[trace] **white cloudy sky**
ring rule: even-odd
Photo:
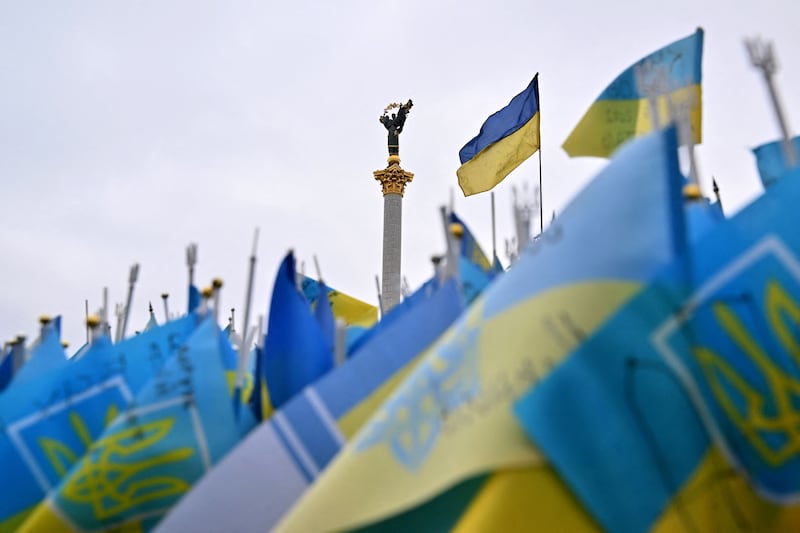
[[[438,210],[456,188],[455,205],[487,249],[491,249],[490,195],[463,197],[457,187],[458,149],[477,132],[485,117],[503,106],[540,71],[544,212],[560,209],[604,162],[599,159],[568,159],[559,146],[594,99],[615,76],[640,57],[704,26],[704,143],[697,151],[702,183],[709,195],[711,176],[716,176],[728,211],[739,209],[761,191],[750,149],[779,135],[762,80],[748,63],[742,43],[744,36],[762,35],[774,40],[781,68],[777,78],[790,124],[800,120],[800,73],[798,9],[794,0],[742,1],[562,0],[558,2],[456,0],[280,2],[0,0],[0,262],[0,337],[35,332],[39,313],[64,314],[65,336],[75,347],[82,342],[84,299],[95,311],[107,286],[112,304],[125,300],[129,265],[142,264],[129,331],[143,327],[149,299],[162,319],[160,293],[169,291],[172,311],[186,307],[185,245],[199,243],[198,281],[203,285],[216,275],[225,279],[222,309],[242,308],[248,260],[254,227],[261,231],[253,313],[266,313],[276,267],[289,247],[310,267],[315,253],[330,285],[375,303],[375,275],[381,271],[382,199],[371,172],[386,165],[386,134],[378,118],[387,103],[412,98],[415,104],[400,140],[403,167],[416,174],[403,201],[403,270],[412,288],[431,274],[430,257],[445,247]],[[512,235],[511,186],[538,182],[538,160],[533,157],[496,188],[498,244]]]

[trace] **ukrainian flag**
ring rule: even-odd
[[[598,97],[563,144],[563,148],[570,157],[584,156],[608,157],[625,141],[652,131],[658,127],[654,123],[650,102],[653,98],[657,103],[659,122],[663,125],[677,114],[687,113],[694,143],[701,143],[701,67],[703,43],[703,29],[698,29],[694,34],[660,49],[637,62],[617,77]]]
[[[467,143],[459,152],[461,166],[457,171],[459,184],[465,196],[487,191],[499,184],[508,174],[540,148],[538,72],[526,89],[514,97],[508,105],[488,118],[482,126],[478,135]]]

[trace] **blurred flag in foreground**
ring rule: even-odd
[[[676,132],[671,128],[629,144],[592,180],[538,240],[527,247],[513,268],[492,283],[450,330],[425,353],[422,360],[277,527],[281,531],[338,530],[376,523],[430,499],[462,481],[502,468],[541,465],[542,457],[521,432],[511,413],[512,402],[596,329],[671,257],[681,238],[674,217],[682,217],[680,191],[683,178],[678,172]],[[625,235],[625,239],[609,240],[606,235]]]
[[[159,526],[159,531],[217,531],[258,532],[270,529],[312,482],[407,373],[418,357],[461,313],[463,306],[455,281],[451,280],[428,295],[406,300],[397,306],[370,331],[371,337],[351,358],[295,397],[250,435],[182,500]]]
[[[688,254],[695,283],[688,292],[679,279],[685,258],[673,264],[517,404],[516,413],[526,430],[603,528],[614,532],[681,529],[699,531],[795,531],[800,525],[800,507],[783,509],[763,501],[764,495],[776,502],[795,501],[800,494],[800,458],[796,409],[789,397],[799,391],[797,325],[800,320],[800,241],[796,228],[795,206],[800,200],[800,172],[775,185],[749,207],[707,232]],[[728,461],[724,461],[709,439],[709,434]]]
[[[459,184],[465,196],[487,191],[499,184],[508,174],[539,149],[540,143],[539,125],[540,121],[538,83],[538,73],[524,91],[515,96],[507,106],[493,114],[484,122],[478,135],[468,142],[459,152],[461,166],[457,171]]]
[[[675,121],[682,114],[691,126],[694,143],[701,143],[701,69],[703,45],[703,29],[698,29],[694,34],[660,49],[635,63],[616,78],[597,98],[564,143],[563,148],[570,157],[585,156],[608,157],[625,141],[658,129],[654,122],[649,98],[657,102],[659,122],[663,125],[669,122],[670,114]]]

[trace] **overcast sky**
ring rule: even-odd
[[[790,125],[800,123],[800,60],[797,1],[649,1],[404,1],[273,2],[0,0],[0,239],[1,253],[0,334],[5,341],[21,331],[34,336],[40,313],[62,314],[71,352],[83,342],[84,299],[93,311],[100,307],[103,287],[109,287],[111,306],[126,298],[129,266],[141,263],[129,333],[144,326],[148,300],[163,320],[160,293],[169,292],[172,312],[186,307],[185,246],[192,241],[199,244],[198,285],[206,285],[215,275],[223,278],[222,315],[235,306],[240,319],[253,229],[261,228],[253,314],[266,314],[277,264],[291,247],[312,275],[314,253],[329,285],[375,304],[375,276],[381,270],[382,196],[371,172],[386,166],[386,130],[377,120],[387,103],[413,98],[414,105],[399,141],[403,168],[416,174],[403,199],[403,274],[413,289],[431,275],[430,255],[443,252],[444,240],[438,209],[455,190],[455,207],[490,253],[492,244],[489,193],[463,198],[457,185],[458,150],[477,133],[484,119],[502,107],[539,72],[544,210],[548,221],[605,162],[597,158],[568,159],[560,145],[603,88],[635,60],[702,27],[706,30],[703,64],[703,143],[696,151],[704,192],[711,196],[711,177],[716,176],[727,212],[738,210],[762,191],[750,148],[779,136],[762,79],[749,64],[741,38],[759,35],[773,40],[781,68],[776,78]],[[511,187],[538,183],[538,158],[533,156],[496,188],[498,250],[506,264],[504,240],[512,236]]]

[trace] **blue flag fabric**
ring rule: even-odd
[[[5,391],[0,398],[0,455],[3,459],[3,474],[15,482],[0,484],[0,530],[4,530],[9,523],[16,523],[55,486],[98,436],[114,414],[125,408],[150,378],[190,334],[195,327],[196,317],[189,315],[158,328],[127,339],[115,345],[105,336],[97,339],[80,359]]]
[[[323,470],[372,410],[378,406],[392,385],[414,362],[416,357],[449,327],[463,311],[463,300],[454,280],[450,280],[437,289],[417,294],[413,305],[385,324],[382,320],[372,331],[371,339],[354,356],[293,398],[250,435],[181,501],[159,526],[158,531],[235,531],[246,533],[271,529],[292,504]],[[388,316],[407,303],[395,307]]]
[[[13,360],[10,350],[6,350],[2,355],[0,361],[0,393],[2,393],[9,385],[13,377]]]
[[[786,159],[782,139],[761,145],[753,149],[756,160],[758,170],[763,186],[766,188],[772,185],[776,182],[784,175],[791,170]],[[790,143],[794,151],[799,165],[800,163],[800,135],[791,139]]]
[[[320,281],[320,295],[317,300],[314,310],[314,314],[321,331],[326,347],[333,358],[336,329],[334,318],[331,308],[327,287],[323,281]]]
[[[800,171],[773,185],[761,198],[731,219],[708,231],[689,252],[695,284],[689,289],[680,281],[684,258],[675,262],[542,382],[532,389],[516,406],[517,418],[604,529],[623,532],[647,530],[699,467],[713,437],[726,456],[766,497],[783,502],[800,496],[800,456],[797,452],[796,410],[788,396],[799,389],[797,327],[800,316],[800,240],[793,208],[800,199]]]
[[[296,284],[295,260],[292,252],[289,252],[280,265],[275,282],[269,311],[268,328],[264,342],[265,362],[265,372],[272,407],[277,409],[303,388],[330,370],[333,365],[333,358],[327,347],[322,332],[313,315],[308,303],[298,290]]]
[[[202,296],[200,292],[194,284],[190,284],[188,288],[188,307],[187,312],[190,313],[194,312],[200,305],[202,301]]]
[[[188,340],[153,376],[136,396],[135,401],[114,418],[43,504],[39,506],[23,525],[21,531],[37,531],[47,528],[52,531],[70,531],[74,526],[83,531],[130,527],[148,531],[166,511],[238,441],[239,435],[227,389],[224,364],[219,341],[220,331],[211,317],[207,317]]]
[[[31,350],[31,354],[29,359],[17,372],[13,380],[14,385],[8,390],[12,390],[19,384],[35,379],[43,375],[66,366],[68,360],[61,344],[57,332],[53,329],[52,325],[48,325],[43,329],[42,337],[37,345]]]

